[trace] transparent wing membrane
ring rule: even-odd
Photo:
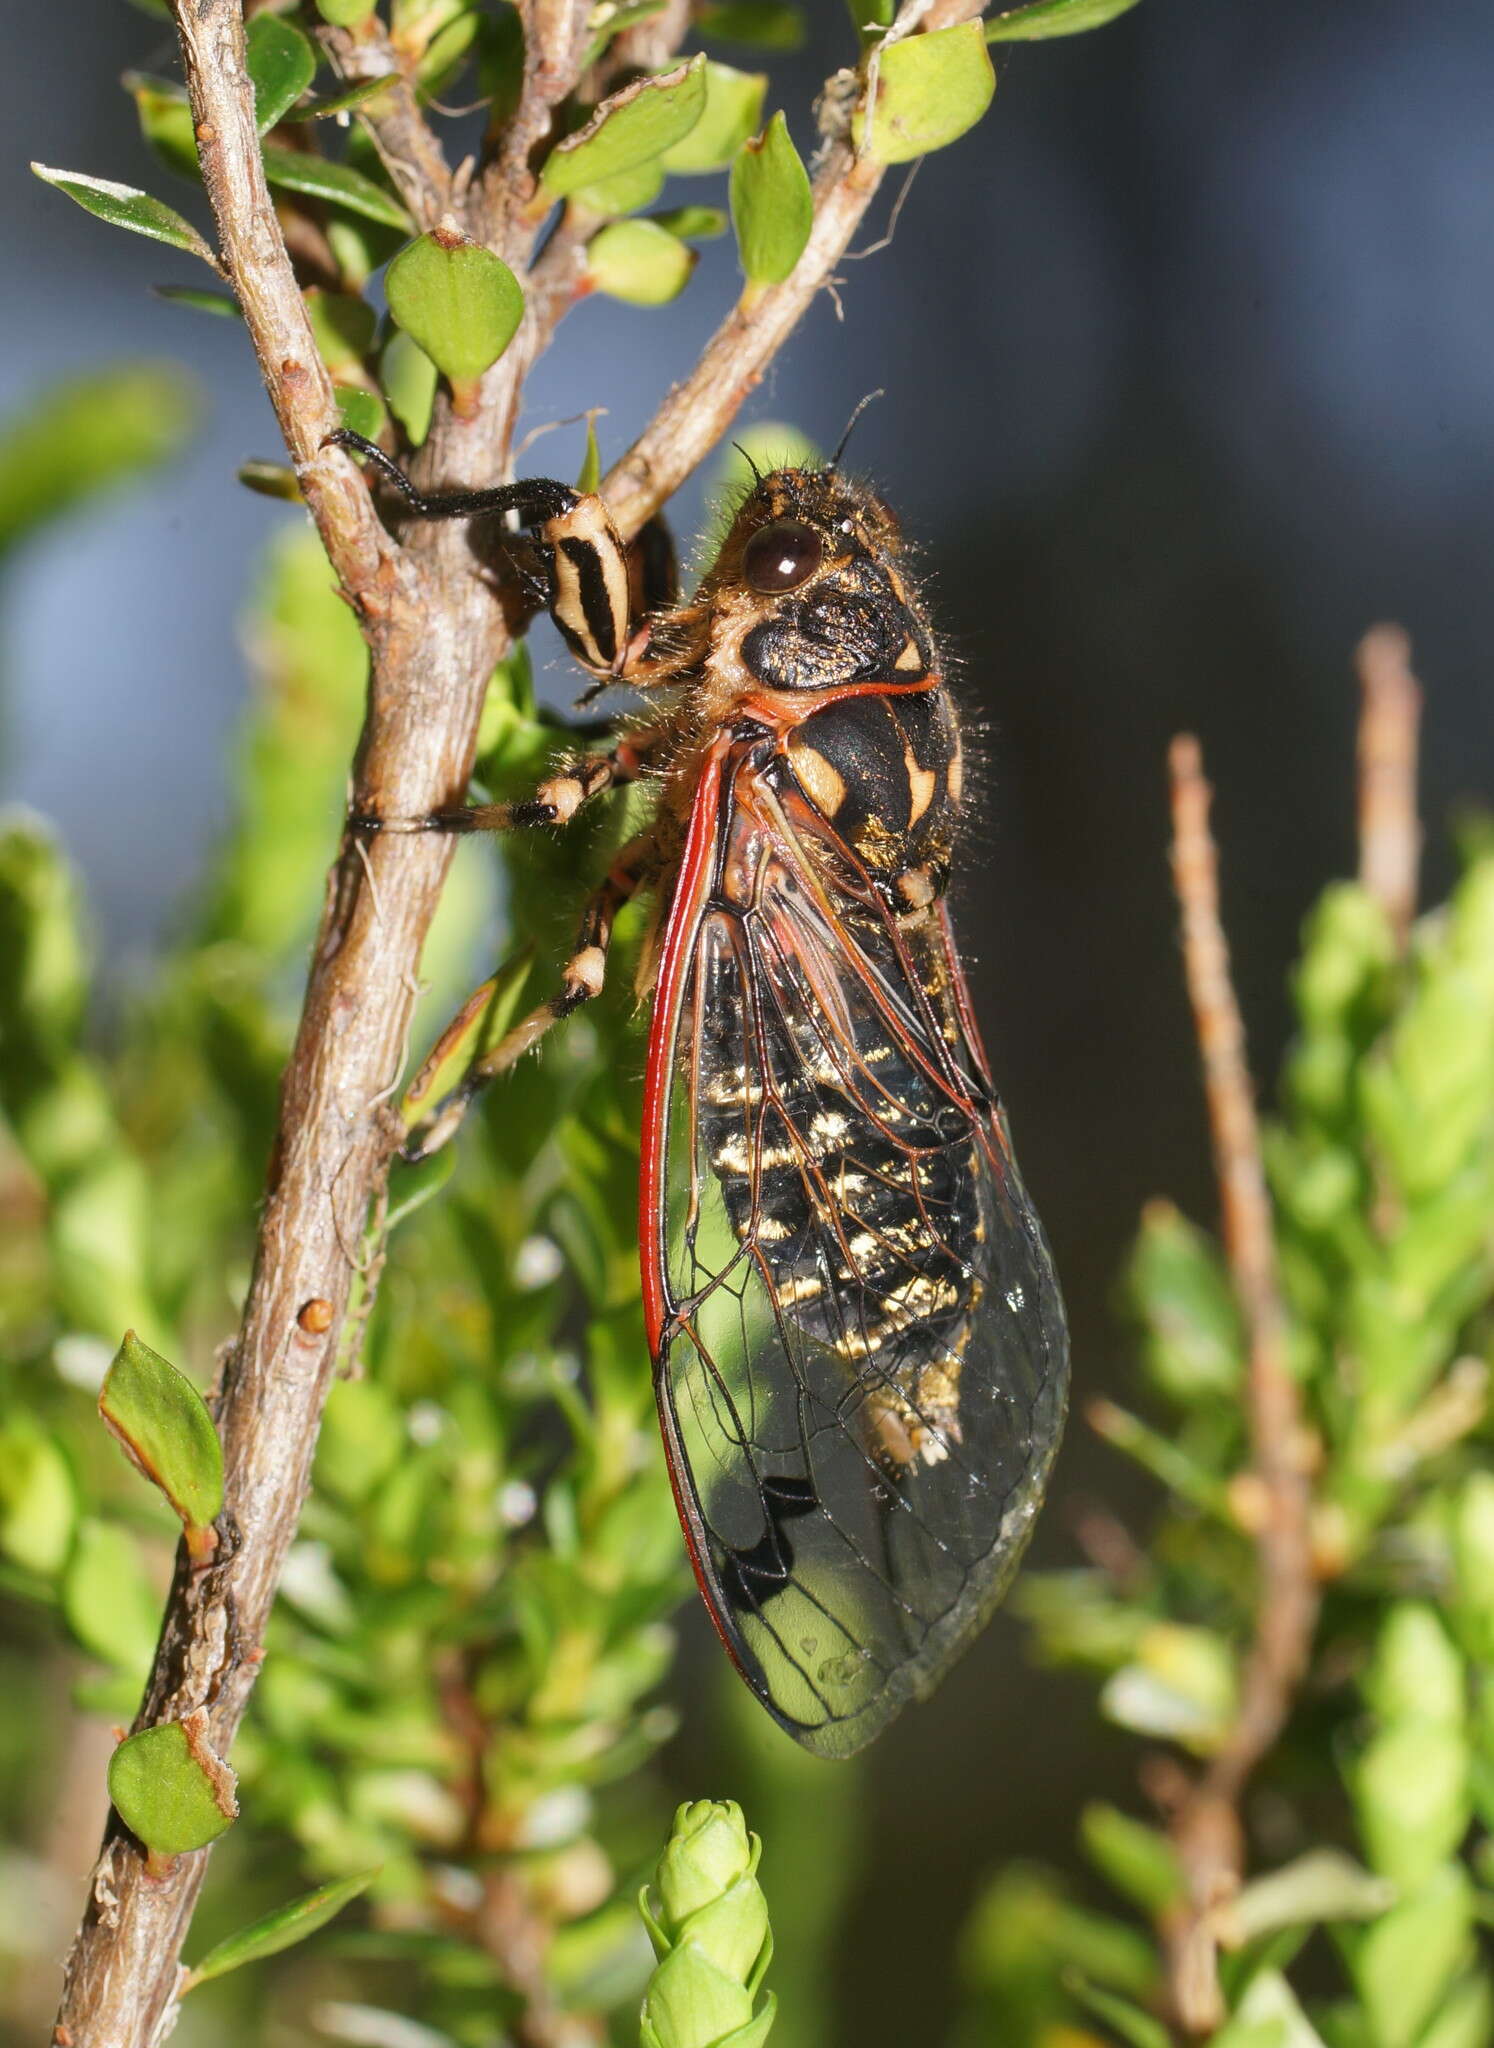
[[[714,854],[674,905],[666,948],[680,951],[674,1001],[655,1020],[668,1083],[657,1094],[657,1190],[645,1254],[658,1259],[662,1310],[656,1350],[661,1415],[701,1582],[727,1645],[764,1703],[801,1742],[827,1755],[850,1754],[937,1679],[998,1600],[1023,1550],[1061,1424],[1066,1380],[1065,1326],[1049,1255],[1010,1155],[966,1011],[947,925],[938,915],[900,926],[853,857],[786,778],[741,749],[721,767]]]

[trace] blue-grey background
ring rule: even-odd
[[[1446,884],[1449,811],[1494,782],[1494,463],[1494,14],[1485,0],[1302,6],[1299,0],[1150,0],[1102,34],[1002,53],[997,104],[978,134],[923,166],[890,250],[844,267],[840,304],[818,303],[750,409],[830,440],[863,390],[886,386],[854,449],[927,549],[936,600],[988,758],[981,819],[971,835],[960,904],[983,1016],[1026,1170],[1052,1234],[1072,1305],[1078,1396],[1123,1385],[1126,1345],[1110,1295],[1139,1204],[1163,1190],[1206,1219],[1213,1201],[1168,900],[1163,752],[1173,730],[1198,729],[1218,788],[1228,916],[1258,1069],[1270,1076],[1287,1026],[1283,982],[1299,919],[1320,884],[1352,863],[1353,641],[1377,617],[1408,625],[1428,692],[1424,786],[1431,886]],[[234,465],[276,452],[273,424],[240,333],[149,298],[149,280],[191,281],[189,260],[102,228],[26,175],[28,157],[145,184],[191,206],[142,148],[117,72],[170,61],[162,27],[117,0],[32,7],[0,77],[6,304],[0,340],[0,411],[20,407],[46,378],[126,353],[175,356],[208,395],[205,432],[171,473],[42,539],[12,567],[0,617],[0,789],[56,816],[87,875],[100,934],[120,969],[138,971],[224,815],[229,745],[247,682],[234,631],[258,549],[284,511],[239,489]],[[929,2038],[951,1934],[976,1872],[1019,1850],[1064,1850],[1081,1797],[1127,1781],[1127,1747],[1096,1742],[1084,1692],[1020,1670],[1018,1632],[999,1624],[930,1707],[910,1716],[876,1751],[868,1795],[884,1853],[868,1857],[845,1962],[844,2007],[866,2042]],[[717,246],[678,305],[648,314],[594,300],[577,311],[530,389],[530,423],[604,403],[604,452],[615,452],[697,350],[732,291],[730,250]],[[807,147],[810,90],[847,51],[841,0],[810,0],[814,46],[779,70],[795,135]],[[1122,1476],[1083,1447],[1077,1422],[1041,1547],[1068,1555],[1067,1524],[1085,1493],[1123,1494]]]

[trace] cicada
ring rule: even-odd
[[[1067,1385],[1066,1326],[1052,1259],[1020,1177],[975,1020],[947,905],[963,797],[960,725],[892,513],[834,463],[757,475],[694,596],[679,602],[657,534],[625,547],[601,499],[544,481],[424,495],[377,449],[347,434],[424,517],[514,515],[531,530],[531,573],[569,646],[598,684],[631,683],[648,706],[605,751],[567,762],[529,800],[365,827],[460,830],[562,824],[606,788],[646,777],[657,792],[651,824],[619,854],[588,905],[558,992],[482,1059],[424,1132],[426,1150],[449,1135],[470,1093],[601,988],[615,913],[640,889],[655,903],[639,981],[650,1008],[639,1207],[642,1296],[663,1440],[682,1526],[702,1595],[731,1661],[776,1721],[810,1751],[843,1758],[876,1736],[907,1701],[929,1692],[992,1613],[1028,1541],[1061,1429]]]

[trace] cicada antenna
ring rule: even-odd
[[[837,472],[853,431],[865,411],[872,403],[886,395],[884,388],[879,388],[862,397],[852,412],[834,453],[826,467],[826,474],[833,475]]]

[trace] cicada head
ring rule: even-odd
[[[743,684],[776,691],[819,691],[878,681],[909,683],[930,672],[930,635],[903,573],[897,521],[877,495],[832,470],[784,468],[763,476],[742,502],[697,601],[709,608],[714,652],[730,655]]]

